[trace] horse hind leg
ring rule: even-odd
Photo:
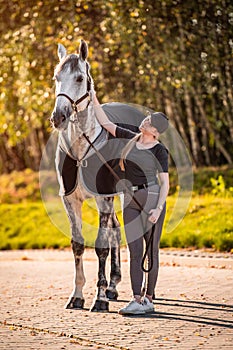
[[[92,313],[93,312],[105,312],[109,311],[109,302],[107,296],[106,298],[106,294],[107,282],[105,273],[106,267],[106,261],[109,254],[109,248],[105,247],[99,247],[97,241],[96,245],[95,250],[99,260],[99,270],[98,275],[97,290],[97,294],[96,299],[93,304],[91,308]]]
[[[109,226],[111,222],[111,218],[113,205],[113,198],[110,197],[106,198],[98,198],[97,196],[96,200],[99,211],[99,220],[100,218],[98,234],[97,238],[95,242],[95,250],[98,257],[99,263],[98,277],[97,288],[97,295],[92,307],[90,311],[99,312],[109,311],[109,303],[108,299],[106,295],[106,291],[108,284],[106,277],[106,261],[109,254],[110,249],[109,242]]]
[[[120,245],[121,239],[120,224],[117,217],[115,212],[114,211],[111,217],[112,221],[112,228],[108,231],[110,231],[110,235],[111,257],[111,262],[110,281],[106,291],[106,295],[109,300],[117,300],[118,296],[117,285],[121,280],[121,273],[120,252]]]

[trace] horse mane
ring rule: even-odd
[[[56,66],[55,70],[55,74],[59,74],[61,71],[65,71],[69,65],[71,72],[72,73],[76,71],[77,71],[79,60],[79,55],[77,54],[72,54],[67,56]]]

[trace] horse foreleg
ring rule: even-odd
[[[111,263],[110,282],[108,287],[106,291],[106,296],[111,300],[117,300],[118,294],[116,287],[117,285],[121,280],[121,274],[120,253],[120,243],[121,239],[120,224],[116,215],[114,211],[111,217],[112,221],[112,229],[110,229],[110,234],[111,256]]]
[[[84,244],[77,242],[73,241],[73,238],[71,241],[74,258],[75,264],[74,285],[74,287],[69,299],[65,307],[68,309],[82,309],[84,306],[84,302],[85,302],[82,291],[85,283],[85,279],[84,275],[83,264],[82,256],[84,251]]]
[[[106,289],[108,284],[107,282],[106,275],[105,270],[106,272],[106,261],[109,254],[109,250],[108,233],[106,228],[104,228],[100,227],[99,229],[97,238],[95,244],[95,250],[98,257],[99,263],[98,277],[97,288],[97,294],[96,299],[91,309],[91,311],[99,312],[102,311],[109,311],[109,304],[108,300],[106,296]]]
[[[83,237],[81,233],[81,209],[82,203],[80,199],[74,194],[63,198],[63,202],[69,218],[71,227],[72,237],[71,242],[74,258],[75,267],[74,276],[74,285],[73,290],[65,307],[68,309],[82,309],[84,306],[83,287],[85,283],[85,279],[83,267],[83,258],[82,258],[84,251],[84,241]]]

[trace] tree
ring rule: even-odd
[[[89,59],[98,95],[103,102],[115,100],[140,104],[156,110],[165,111],[182,136],[191,153],[194,165],[218,165],[232,162],[233,141],[232,98],[232,48],[233,4],[228,0],[191,0],[187,2],[180,0],[153,1],[149,0],[122,0],[116,1],[106,0],[69,0],[65,1],[45,0],[14,0],[7,2],[0,0],[0,30],[1,34],[0,77],[1,90],[0,99],[0,171],[6,172],[27,167],[38,169],[42,150],[50,133],[49,117],[53,108],[54,100],[53,70],[57,62],[57,43],[62,42],[71,53],[79,46],[79,39],[84,38],[89,44]]]

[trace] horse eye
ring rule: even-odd
[[[78,82],[82,82],[83,81],[83,77],[80,75],[79,75],[76,80]]]

